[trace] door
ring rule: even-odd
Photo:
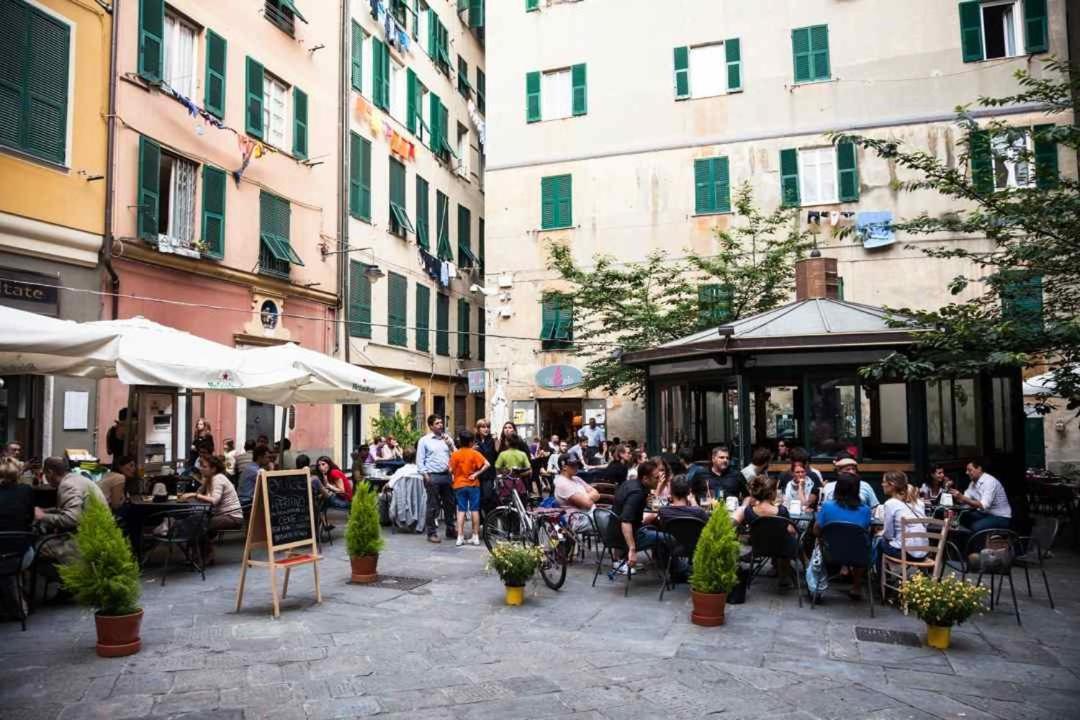
[[[1045,468],[1046,462],[1044,426],[1045,421],[1042,416],[1025,417],[1024,433],[1025,451],[1025,463],[1027,468]]]
[[[256,440],[261,436],[265,436],[269,442],[274,436],[275,406],[254,401],[248,399],[246,418],[246,438]]]
[[[455,396],[454,401],[454,414],[452,420],[454,424],[454,433],[455,437],[461,430],[467,429],[467,396]]]

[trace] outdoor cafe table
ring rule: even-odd
[[[197,501],[179,500],[173,495],[166,502],[154,502],[151,496],[137,496],[132,498],[125,504],[123,512],[136,560],[141,564],[143,557],[143,537],[147,520],[163,513],[189,508],[201,503]]]

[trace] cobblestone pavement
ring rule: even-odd
[[[235,540],[223,546],[205,581],[181,568],[162,587],[156,565],[145,574],[143,652],[125,659],[96,658],[92,614],[73,606],[46,606],[33,615],[24,634],[16,622],[0,624],[0,719],[9,720],[176,718],[253,719],[408,718],[412,720],[546,718],[602,719],[731,717],[784,719],[1075,718],[1080,714],[1080,561],[1063,549],[1049,563],[1057,610],[1049,609],[1040,577],[1029,600],[1021,572],[1017,586],[1024,625],[1018,627],[1008,600],[992,614],[954,630],[954,648],[948,651],[857,640],[856,626],[920,632],[922,624],[890,607],[877,609],[876,618],[838,592],[816,609],[798,607],[794,593],[779,594],[772,578],[754,585],[745,605],[729,607],[727,626],[709,629],[690,625],[688,590],[682,585],[657,602],[659,583],[651,574],[636,579],[629,597],[603,574],[593,589],[591,566],[574,566],[561,593],[530,585],[524,607],[506,607],[498,578],[484,573],[485,548],[428,544],[421,535],[390,535],[379,565],[382,573],[431,579],[412,591],[348,585],[349,570],[340,528],[322,563],[323,603],[315,606],[310,569],[296,572],[280,620],[272,620],[266,572],[250,574],[244,611],[232,613],[241,547]]]

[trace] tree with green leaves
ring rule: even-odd
[[[1057,393],[1066,399],[1069,410],[1080,408],[1080,182],[1058,173],[1059,148],[1068,148],[1071,164],[1080,145],[1080,130],[1072,116],[1080,81],[1078,70],[1056,60],[1049,60],[1039,77],[1020,69],[1016,74],[1020,92],[1005,98],[979,98],[977,106],[989,109],[1036,104],[1052,117],[1066,116],[1071,122],[1020,127],[998,120],[979,125],[968,106],[958,108],[958,123],[965,132],[964,151],[954,165],[927,152],[905,148],[894,140],[848,135],[834,135],[834,141],[848,140],[913,173],[917,179],[898,183],[901,191],[934,191],[955,201],[957,209],[939,216],[924,215],[893,224],[894,229],[915,235],[956,234],[986,237],[991,243],[980,249],[945,244],[922,250],[931,259],[957,258],[967,261],[969,271],[952,279],[948,289],[954,296],[974,289],[973,297],[928,311],[892,307],[895,326],[921,325],[914,345],[861,370],[870,379],[899,378],[916,381],[966,377],[1004,367],[1049,367]],[[1048,412],[1052,405],[1047,392],[1038,399],[1038,410]]]
[[[374,417],[372,421],[373,428],[376,434],[383,437],[394,437],[402,448],[411,448],[415,449],[422,432],[418,429],[416,419],[412,413],[406,416],[396,411],[393,415]]]
[[[580,265],[567,245],[555,242],[549,245],[549,266],[572,288],[560,294],[559,302],[574,304],[572,352],[588,359],[582,385],[587,389],[601,389],[610,394],[624,392],[634,399],[642,398],[646,387],[644,371],[621,364],[621,353],[651,348],[698,331],[777,307],[790,299],[794,290],[794,263],[812,247],[812,233],[800,229],[797,208],[779,208],[766,214],[755,206],[749,182],[737,190],[730,227],[717,230],[717,254],[704,257],[687,251],[684,258],[669,258],[664,251],[653,251],[644,260],[626,262],[609,254],[594,255],[591,269]]]

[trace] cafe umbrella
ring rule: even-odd
[[[66,320],[61,320],[0,305],[0,374],[51,374],[90,377],[102,377],[107,375],[119,351],[119,335],[114,328],[96,328]]]

